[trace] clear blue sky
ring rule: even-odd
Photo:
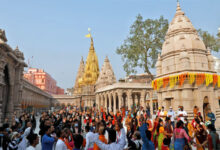
[[[56,79],[60,87],[64,88],[73,87],[81,56],[86,59],[91,41],[85,37],[88,27],[92,28],[92,32],[94,39],[95,49],[98,56],[100,68],[102,66],[105,56],[108,55],[117,78],[118,79],[124,77],[125,73],[123,70],[121,57],[116,54],[116,48],[122,44],[124,40],[128,35],[130,26],[134,21],[136,16],[140,13],[144,19],[151,18],[158,18],[162,15],[171,21],[175,13],[176,7],[176,0],[0,0],[0,28],[6,30],[6,35],[8,39],[8,43],[13,49],[18,45],[20,49],[25,54],[25,61],[34,56],[31,62],[32,67],[42,68]],[[215,35],[219,26],[220,28],[220,0],[180,0],[181,8],[191,20],[195,28],[201,28]]]

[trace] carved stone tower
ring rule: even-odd
[[[116,83],[116,78],[113,71],[112,67],[108,58],[107,56],[104,61],[104,63],[101,69],[101,71],[98,79],[96,83],[96,89],[98,89],[104,87],[108,85],[112,85],[112,84]]]
[[[205,81],[199,78],[199,74],[210,76],[216,75],[216,72],[214,70],[214,61],[212,56],[198,35],[196,30],[189,19],[181,9],[178,1],[176,12],[174,17],[169,26],[162,48],[162,54],[158,56],[158,60],[156,65],[157,73],[156,79],[153,81],[158,81],[157,87],[158,99],[160,106],[164,105],[167,110],[171,105],[176,111],[178,108],[178,106],[184,106],[184,108],[189,114],[189,116],[193,116],[192,115],[193,106],[197,105],[202,113],[206,110],[204,110],[205,105],[209,104],[211,108],[214,113],[219,110],[218,97],[218,91],[217,87],[205,84]],[[189,81],[189,74],[192,74],[194,78],[191,78],[193,82]],[[195,83],[198,82],[204,81],[204,83],[199,85]],[[195,77],[194,73],[198,76],[195,82]],[[178,77],[183,77],[181,79]],[[163,87],[161,86],[163,83]]]

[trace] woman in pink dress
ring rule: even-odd
[[[183,150],[185,145],[186,145],[185,140],[186,139],[189,143],[190,139],[186,132],[183,128],[183,123],[180,119],[177,123],[176,128],[174,130],[174,140],[175,138],[174,143],[174,149],[177,150]]]

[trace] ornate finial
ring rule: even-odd
[[[92,28],[88,28],[89,35],[88,33],[86,36],[87,38],[91,38],[92,40],[91,29]]]
[[[109,61],[108,56],[107,54],[106,57],[104,61],[107,62]]]
[[[181,9],[180,5],[179,0],[177,0],[177,6],[176,11],[176,15],[184,15],[184,13]]]
[[[91,43],[90,50],[94,50],[93,39],[91,33],[91,28],[88,28],[89,34],[86,35],[86,37],[91,39]]]
[[[18,46],[16,46],[15,50],[14,48],[14,53],[17,57],[22,59],[23,60],[24,60],[24,56],[22,52],[20,51]]]
[[[180,11],[181,10],[179,1],[177,0],[177,7],[176,11]]]

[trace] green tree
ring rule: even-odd
[[[210,48],[212,50],[216,52],[218,52],[220,48],[219,39],[220,38],[214,37],[216,36],[210,34],[210,33],[206,31],[201,31],[203,30],[199,29],[197,30],[199,35],[202,39],[206,47],[206,48]],[[218,33],[217,36],[219,36]]]
[[[117,48],[116,53],[120,55],[121,55],[122,59],[124,63],[123,67],[128,76],[130,73],[137,73],[137,68],[141,68],[145,72],[149,74],[153,77],[150,71],[151,68],[154,68],[156,63],[158,54],[161,50],[165,37],[168,27],[168,20],[163,18],[163,16],[162,16],[158,19],[149,19],[143,20],[143,17],[139,14],[136,18],[135,22],[133,24],[130,28],[130,34],[121,46]]]

